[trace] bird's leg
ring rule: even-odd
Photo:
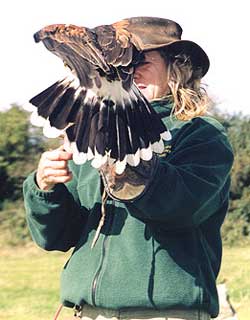
[[[104,188],[102,196],[101,213],[101,218],[99,222],[98,227],[96,231],[95,236],[92,243],[91,248],[92,249],[95,245],[99,237],[100,232],[103,225],[104,225],[106,213],[106,209],[105,207],[108,196],[107,192],[106,192],[105,188]]]

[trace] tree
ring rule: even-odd
[[[4,199],[8,199],[15,200],[20,197],[22,180],[29,169],[34,167],[38,152],[42,150],[42,138],[38,137],[42,135],[37,134],[37,129],[31,129],[29,122],[29,113],[27,112],[17,105],[13,105],[8,111],[0,112],[0,191],[0,206]]]
[[[240,114],[232,115],[228,115],[217,114],[217,118],[225,127],[234,152],[234,162],[231,174],[230,203],[229,211],[225,222],[223,226],[223,238],[225,242],[233,244],[232,243],[240,242],[241,243],[250,241],[249,234],[250,236],[250,159],[250,118]]]
[[[44,150],[58,146],[58,140],[54,139],[45,139],[42,134],[41,129],[31,125],[29,120],[30,114],[17,105],[13,105],[8,111],[0,112],[0,201],[0,244],[18,245],[23,244],[31,239],[27,228],[22,196],[22,188],[23,182],[27,175],[36,168],[41,154]]]

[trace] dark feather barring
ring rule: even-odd
[[[92,167],[99,168],[107,162],[115,163],[116,174],[121,174],[125,170],[126,164],[137,166],[141,159],[147,161],[152,158],[153,153],[162,153],[164,149],[164,140],[170,140],[172,136],[157,114],[142,94],[133,81],[134,69],[141,59],[143,51],[161,47],[169,43],[169,38],[163,37],[159,25],[159,39],[155,39],[150,44],[150,36],[147,43],[147,33],[152,35],[152,27],[156,18],[146,18],[142,21],[138,18],[133,18],[109,25],[105,25],[90,29],[83,27],[59,24],[47,26],[36,33],[34,37],[36,42],[42,41],[46,48],[60,58],[69,69],[69,75],[51,86],[31,99],[30,103],[36,108],[31,117],[31,122],[35,125],[42,126],[45,136],[53,138],[62,134],[66,135],[65,150],[73,153],[73,159],[76,164],[82,164],[91,159]],[[140,23],[143,28],[143,33],[137,28]]]

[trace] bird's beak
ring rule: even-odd
[[[36,32],[33,36],[36,43],[38,43],[41,39],[40,35],[40,31]]]

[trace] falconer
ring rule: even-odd
[[[126,34],[128,41],[140,54],[137,62],[130,66],[132,71],[132,82],[128,85],[135,87],[141,97],[145,99],[171,134],[171,139],[163,139],[164,146],[160,153],[152,151],[150,159],[140,159],[139,164],[127,163],[121,172],[117,172],[112,163],[104,162],[99,168],[94,168],[90,160],[78,165],[73,160],[75,152],[62,146],[57,149],[43,153],[36,171],[30,174],[24,183],[24,195],[28,225],[34,241],[43,249],[65,251],[73,248],[73,252],[63,269],[61,280],[61,300],[63,305],[76,309],[75,316],[84,319],[174,319],[205,320],[218,315],[219,308],[216,281],[221,263],[222,246],[220,230],[228,208],[230,173],[233,161],[233,153],[223,126],[213,118],[207,115],[208,97],[206,92],[201,86],[201,80],[209,68],[209,60],[203,49],[197,43],[181,39],[182,29],[176,22],[164,18],[134,17],[96,30],[102,30],[105,42],[105,31],[113,30],[115,37],[106,41],[115,47],[122,34]],[[99,237],[93,246],[101,215],[105,210],[105,219],[99,231]]]

